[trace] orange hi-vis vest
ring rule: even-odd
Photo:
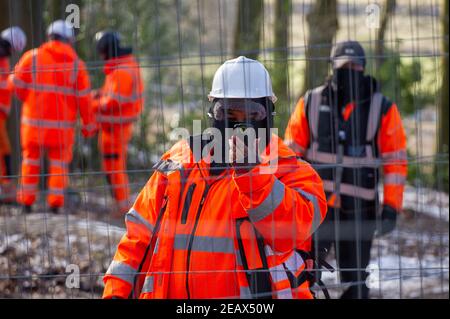
[[[10,67],[8,57],[3,57],[5,58],[0,58],[0,120],[7,118],[10,112],[11,104],[11,86],[8,80],[10,72]]]
[[[132,55],[127,55],[120,57],[111,59],[106,62],[104,68],[104,72],[106,75],[104,84],[100,91],[100,95],[98,99],[94,99],[93,104],[94,109],[97,114],[97,121],[104,128],[131,124],[136,121],[141,113],[143,105],[143,84],[138,63]]]
[[[26,140],[49,146],[57,146],[62,144],[73,143],[75,126],[78,113],[80,113],[83,123],[83,134],[90,135],[95,131],[94,116],[90,109],[90,80],[84,62],[78,58],[77,54],[70,45],[60,41],[48,41],[38,48],[26,52],[15,67],[12,79],[16,95],[23,102],[22,115],[22,138]]]
[[[338,121],[337,108],[333,104],[329,85],[325,84],[306,93],[304,98],[300,99],[286,129],[285,143],[295,151],[297,155],[304,158],[314,166],[322,178],[325,190],[329,199],[329,205],[335,207],[342,206],[353,207],[356,198],[371,206],[377,199],[378,192],[379,168],[383,168],[384,196],[384,203],[401,212],[404,187],[407,175],[407,163],[406,136],[397,106],[388,100],[378,91],[373,92],[367,108],[362,104],[355,110],[355,104],[348,104],[343,110],[342,119]],[[340,141],[342,132],[345,137],[345,141]],[[345,129],[337,130],[340,123]]]
[[[208,161],[204,159],[196,160],[187,141],[180,141],[154,166],[156,170],[139,195],[133,206],[126,215],[126,233],[121,240],[113,260],[104,278],[105,286],[103,298],[293,298],[312,298],[308,281],[299,280],[308,266],[299,252],[311,250],[311,236],[323,220],[326,213],[326,201],[321,179],[309,164],[296,158],[295,154],[275,134],[270,144],[277,145],[278,154],[267,154],[262,162],[246,174],[238,175],[231,170],[225,170],[220,176],[210,175]],[[274,170],[270,173],[261,169],[269,167]],[[262,291],[257,287],[270,287]],[[266,277],[256,276],[262,272]],[[278,165],[272,165],[275,158]]]

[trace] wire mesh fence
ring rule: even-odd
[[[131,204],[156,170],[153,165],[178,141],[177,129],[186,128],[192,133],[195,120],[200,120],[203,129],[209,126],[208,112],[212,104],[208,100],[214,73],[227,60],[243,55],[259,60],[269,71],[276,96],[274,125],[283,139],[287,125],[299,99],[307,91],[323,84],[332,73],[329,57],[333,45],[341,41],[358,40],[367,52],[365,72],[378,80],[382,93],[398,106],[407,139],[408,174],[403,195],[403,207],[393,232],[383,236],[374,236],[369,230],[370,241],[347,240],[356,255],[369,254],[368,266],[344,267],[335,260],[348,258],[338,243],[325,258],[336,271],[319,270],[332,298],[339,298],[348,287],[370,285],[370,298],[448,298],[449,263],[448,132],[448,1],[388,0],[384,1],[258,0],[182,0],[128,1],[102,0],[57,1],[47,0],[22,1],[2,0],[0,10],[0,29],[18,25],[27,33],[27,49],[36,48],[46,41],[45,30],[52,21],[70,16],[72,22],[80,19],[73,48],[83,60],[93,88],[101,87],[105,78],[104,63],[95,46],[94,37],[98,31],[108,29],[120,31],[124,45],[132,47],[143,81],[143,109],[136,121],[128,145],[126,170],[114,168],[112,173],[127,173]],[[118,213],[114,190],[122,187],[105,176],[101,137],[85,138],[81,135],[82,121],[76,123],[72,160],[63,175],[71,182],[64,191],[64,205],[57,215],[52,212],[46,197],[52,193],[49,178],[60,174],[48,171],[53,161],[46,156],[39,157],[40,171],[34,176],[39,184],[31,214],[13,200],[7,204],[7,187],[21,191],[25,148],[23,144],[23,102],[14,97],[7,121],[11,152],[2,152],[11,158],[9,172],[2,168],[0,179],[2,186],[0,213],[0,298],[100,298],[104,288],[103,278],[125,233],[124,213]],[[380,221],[384,188],[381,182],[378,186],[375,207],[360,207],[333,220],[333,226],[344,234],[346,227],[364,236],[364,208],[377,212],[376,223]],[[199,279],[238,271],[222,269],[215,257],[211,257],[211,269],[189,269],[200,291],[212,283]],[[21,57],[20,53],[12,53],[10,70],[0,69],[2,76],[14,75],[14,66]],[[224,193],[229,202],[221,208],[228,212],[233,205],[231,187],[214,191]],[[368,276],[347,280],[345,273],[367,272]],[[52,101],[38,101],[34,107],[41,108]],[[316,284],[313,289],[319,298],[325,298]],[[313,167],[320,173],[327,165],[317,164]],[[178,270],[168,269],[162,272],[176,275]],[[59,145],[63,152],[71,152],[65,145]],[[192,177],[184,183],[199,183]],[[213,202],[207,210],[213,210],[218,204]],[[212,231],[218,225],[209,220]],[[217,285],[231,284],[217,281]],[[233,293],[230,298],[240,297]]]

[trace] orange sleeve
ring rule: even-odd
[[[95,114],[92,107],[90,91],[91,91],[90,79],[84,63],[80,59],[79,64],[79,69],[77,77],[76,85],[77,99],[77,104],[79,108],[80,115],[83,123],[82,130],[84,136],[91,136],[95,133],[96,129],[95,120]]]
[[[291,116],[286,129],[285,134],[285,144],[291,148],[298,156],[304,157],[310,142],[310,134],[308,121],[306,116],[304,98],[302,97],[298,102],[295,108],[294,112]]]
[[[108,112],[119,108],[128,100],[129,100],[133,90],[132,85],[132,77],[130,73],[126,70],[122,70],[118,69],[107,75],[105,80],[105,84],[102,88],[100,98],[97,103],[99,111],[104,111]]]
[[[125,216],[126,232],[119,244],[114,257],[103,279],[105,286],[103,294],[103,298],[111,298],[115,297],[128,298],[131,294],[133,290],[135,279],[140,275],[144,268],[138,269],[144,260],[151,238],[156,221],[158,208],[163,206],[166,181],[164,175],[158,172],[155,172],[145,186],[138,196],[133,206]]]
[[[14,91],[19,100],[23,102],[27,99],[29,92],[29,88],[32,83],[32,55],[37,52],[34,50],[30,50],[25,53],[19,61],[14,68],[14,71],[10,78],[12,82]]]
[[[322,181],[314,169],[306,162],[293,158],[282,160],[278,164],[279,168],[287,173],[278,177],[273,174],[264,174],[260,169],[262,164],[257,166],[247,173],[240,175],[233,174],[233,178],[239,192],[239,199],[246,211],[251,221],[274,251],[284,253],[296,248],[302,247],[320,225],[326,215],[327,207]]]
[[[406,136],[398,109],[393,103],[387,113],[382,116],[380,128],[378,136],[378,146],[380,151],[380,155],[383,162],[384,188],[384,204],[388,205],[400,212],[402,207],[404,187],[407,175],[407,161]]]
[[[10,81],[8,80],[10,71],[9,66],[9,62],[7,58],[0,58],[0,119],[6,119],[10,113],[11,103],[11,90]]]

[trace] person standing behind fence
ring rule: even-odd
[[[118,246],[116,254],[104,278],[104,298],[287,298],[312,298],[307,270],[309,263],[303,253],[310,251],[311,236],[323,219],[326,212],[325,196],[320,178],[310,165],[297,159],[293,153],[272,130],[275,96],[272,90],[270,75],[261,63],[243,56],[225,62],[216,72],[209,98],[211,102],[209,112],[211,132],[215,132],[212,141],[207,133],[186,137],[173,146],[154,167],[155,171],[126,215],[126,232]],[[244,126],[254,135],[252,139],[249,135],[245,146],[245,138],[236,135]],[[260,159],[248,154],[265,153]],[[259,144],[260,138],[267,142]],[[210,149],[211,143],[218,146]]]
[[[8,80],[10,72],[10,68],[9,59],[13,52],[21,53],[26,45],[26,35],[20,27],[15,26],[2,30],[0,38],[0,177],[0,203],[10,203],[15,201],[15,186],[10,177],[12,175],[11,168],[11,148],[6,125],[6,121],[9,115],[11,107],[11,84]]]
[[[90,82],[84,62],[78,57],[73,47],[74,39],[74,30],[70,24],[62,20],[57,20],[50,25],[47,30],[48,41],[36,49],[31,50],[25,53],[16,66],[13,75],[13,82],[15,93],[23,103],[21,122],[22,167],[17,197],[17,201],[24,206],[26,212],[31,212],[31,206],[35,202],[42,157],[46,153],[49,159],[48,193],[47,202],[53,212],[57,213],[64,204],[64,192],[68,183],[68,167],[72,159],[72,153],[77,115],[79,111],[83,122],[82,133],[87,137],[95,133],[95,118],[90,106]]]
[[[93,100],[93,107],[97,115],[97,121],[100,127],[99,142],[103,168],[105,172],[117,205],[116,215],[123,216],[130,206],[128,178],[126,171],[127,153],[128,144],[132,136],[133,124],[140,116],[143,105],[143,84],[138,63],[132,54],[132,49],[120,46],[120,34],[113,31],[101,31],[96,34],[95,38],[97,51],[105,62],[104,68],[105,80],[102,88],[92,92]]]
[[[358,42],[349,41],[336,44],[332,51],[331,59],[333,74],[323,85],[307,92],[299,101],[286,129],[285,142],[300,156],[305,158],[313,164],[324,181],[324,187],[327,195],[329,212],[325,221],[317,232],[316,245],[319,250],[328,249],[334,244],[342,281],[351,285],[343,294],[341,298],[368,298],[369,290],[365,283],[367,275],[365,271],[370,259],[370,251],[375,230],[380,234],[385,234],[395,229],[397,214],[401,212],[404,187],[407,174],[406,138],[397,106],[381,94],[376,79],[364,75],[366,60],[364,50]],[[383,166],[384,176],[384,203],[380,219],[375,222],[378,204],[377,187],[379,179],[378,166]]]

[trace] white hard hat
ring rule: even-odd
[[[23,51],[26,45],[27,39],[25,34],[21,28],[17,26],[13,26],[2,31],[1,34],[1,38],[9,42],[11,46],[14,51],[19,52]]]
[[[59,36],[67,39],[73,41],[75,36],[74,35],[74,30],[71,24],[66,21],[62,20],[57,20],[52,23],[51,23],[47,29],[47,34],[48,36],[53,35],[57,35]]]
[[[270,97],[273,103],[277,99],[272,90],[272,85],[270,76],[267,70],[260,62],[241,56],[240,57],[233,59],[227,61],[219,67],[214,76],[211,90],[208,97],[211,102],[214,98],[253,98]]]

